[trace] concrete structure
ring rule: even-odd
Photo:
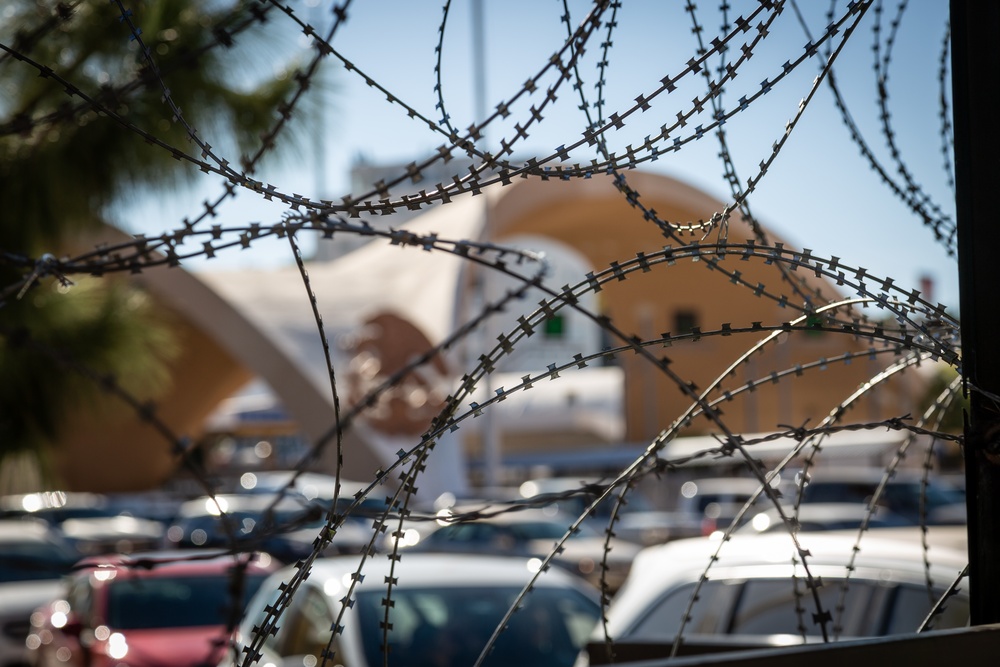
[[[149,270],[137,277],[175,316],[183,343],[172,390],[159,401],[159,413],[177,433],[199,439],[209,413],[253,376],[265,380],[311,442],[330,436],[334,424],[333,391],[309,298],[296,267],[281,270],[191,274],[177,268]],[[476,312],[479,269],[452,255],[377,241],[334,261],[309,265],[309,276],[334,359],[340,401],[345,409],[413,357],[441,341]],[[546,248],[557,269],[552,288],[581,280],[586,273],[664,247],[665,237],[614,189],[608,177],[560,181],[521,180],[480,197],[460,197],[417,218],[407,228],[453,240],[488,238],[498,243]],[[500,404],[496,416],[505,453],[587,450],[650,440],[691,402],[676,385],[631,352],[605,368],[595,367],[525,393],[522,404],[512,398]],[[621,329],[648,340],[668,332],[787,321],[795,314],[732,283],[727,276],[691,261],[661,266],[607,286],[584,305],[609,317]],[[388,394],[351,427],[344,440],[343,475],[365,480],[414,444],[460,376],[497,333],[514,329],[516,313],[511,313],[486,337],[471,339],[439,356]],[[148,487],[170,476],[178,460],[162,436],[129,415],[119,421],[77,426],[57,463],[70,488]],[[882,366],[882,361],[856,361],[759,388],[743,400],[726,403],[723,418],[734,431],[757,432],[777,429],[779,424],[814,424]],[[565,309],[558,333],[533,337],[497,370],[513,377],[616,344],[583,316]],[[800,333],[766,349],[732,378],[730,387],[800,363],[868,348],[862,342],[830,333]],[[708,218],[723,205],[703,193],[665,176],[630,172],[629,183],[666,220],[685,222]],[[711,337],[667,349],[675,373],[703,388],[761,336]],[[435,489],[461,483],[465,457],[481,457],[475,419],[439,443],[424,483]],[[896,382],[865,401],[861,421],[912,412],[910,390]],[[737,267],[748,282],[781,288],[775,266],[744,261]],[[728,238],[738,243],[751,237],[748,226],[734,220]],[[319,468],[330,469],[337,463],[331,443],[320,456]],[[834,295],[834,287],[813,275],[804,275],[808,285]],[[694,435],[712,430],[704,419],[686,430]],[[503,290],[505,281],[490,277],[488,291]],[[524,300],[529,311],[539,299]]]

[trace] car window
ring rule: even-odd
[[[321,661],[327,648],[334,652],[334,664],[342,664],[343,659],[336,643],[331,643],[331,631],[335,620],[324,595],[311,588],[307,587],[300,590],[295,606],[289,609],[279,652],[282,656],[312,656]]]
[[[889,635],[915,632],[929,613],[942,591],[936,590],[929,592],[926,587],[909,584],[905,584],[897,586],[888,615],[887,616],[883,633]],[[942,629],[965,627],[969,622],[969,602],[966,597],[959,595],[948,600],[943,611],[933,619],[932,629]]]
[[[89,583],[89,578],[85,576],[79,576],[70,580],[66,599],[77,620],[85,626],[91,626],[93,610],[92,601],[92,589]]]
[[[194,627],[226,624],[232,611],[231,582],[227,576],[178,576],[174,577],[144,577],[117,579],[109,586],[107,602],[107,621],[109,626],[115,629],[143,629],[169,627]],[[242,598],[238,602],[241,611],[264,579],[264,575],[247,575]]]
[[[526,521],[507,524],[495,524],[487,522],[473,522],[447,525],[440,528],[429,535],[426,539],[429,544],[459,543],[466,544],[489,544],[502,548],[512,548],[518,543],[534,540],[549,539],[554,541],[562,538],[568,527],[560,522],[544,521]],[[578,531],[571,535],[570,539],[595,536],[599,534],[591,526],[581,525]]]
[[[459,588],[395,589],[392,594],[393,605],[390,609],[389,664],[394,667],[464,667],[475,664],[481,651],[519,592],[520,588],[471,586]],[[536,588],[528,595],[522,608],[514,615],[483,664],[487,666],[516,665],[520,667],[571,667],[599,617],[599,606],[576,590],[544,588]],[[382,629],[386,608],[383,603],[385,591],[368,591],[358,594],[358,626],[367,663],[372,665],[382,664]]]
[[[925,489],[919,480],[893,480],[887,484],[880,498],[880,502],[896,512],[911,513],[918,511],[923,495],[927,507],[932,508],[955,503],[960,503],[964,500],[960,491],[944,485],[931,479]],[[878,481],[866,482],[826,481],[812,481],[803,491],[803,502],[830,503],[842,502],[853,503],[867,502],[878,487]]]
[[[812,636],[822,636],[822,628],[812,619],[818,608],[805,579],[799,578],[753,579],[746,582],[736,605],[729,630],[730,634],[794,634]],[[877,634],[878,604],[880,597],[877,583],[862,579],[850,580],[845,592],[841,581],[824,579],[824,585],[817,590],[822,610],[830,613],[831,622],[827,626],[828,635],[864,636]]]
[[[802,501],[820,503],[863,503],[874,491],[877,485],[873,484],[838,482],[831,482],[813,481],[802,490]]]
[[[690,618],[684,627],[684,634],[715,634],[728,623],[733,603],[741,587],[741,582],[714,581],[710,580],[703,583],[698,593],[698,598],[691,609]],[[692,582],[675,588],[654,604],[635,627],[626,633],[630,640],[656,640],[661,641],[676,634],[696,588],[696,583]]]
[[[64,547],[53,542],[24,540],[26,541],[6,541],[0,544],[0,582],[25,581],[57,579],[66,574],[78,557],[69,547]]]
[[[586,495],[576,495],[553,502],[550,506],[576,518],[583,514],[593,502],[596,496]],[[631,492],[626,497],[627,504],[621,506],[618,510],[619,515],[626,513],[655,511],[655,509],[651,502],[639,492]],[[590,516],[601,521],[609,520],[613,513],[618,499],[617,491],[610,496],[601,501],[591,512]]]
[[[488,539],[483,530],[478,524],[470,523],[462,523],[443,526],[432,533],[425,539],[431,544],[441,543],[471,543]]]
[[[269,615],[283,593],[281,588],[268,591],[262,591],[252,602],[252,608],[249,609],[240,629],[241,639],[246,645],[250,645],[259,629],[263,626]],[[284,622],[278,621],[273,632],[264,633],[263,645],[275,653],[280,654],[279,648],[284,636]]]
[[[563,537],[567,530],[567,526],[558,523],[550,522],[524,522],[522,523],[514,523],[509,526],[510,533],[515,536],[518,540],[526,541],[540,539],[546,539],[557,540]]]
[[[886,486],[884,494],[884,503],[897,511],[910,512],[919,512],[922,497],[926,508],[930,509],[944,505],[964,502],[964,498],[952,489],[943,486],[930,481],[925,488],[919,481],[893,483]]]

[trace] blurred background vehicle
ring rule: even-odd
[[[929,524],[964,524],[966,520],[965,509],[965,494],[961,489],[935,475],[930,475],[925,483],[921,471],[907,470],[896,470],[886,482],[885,487],[877,501],[879,505],[902,517],[912,524],[919,524],[922,520]],[[868,504],[885,476],[884,469],[874,468],[821,466],[811,473],[801,492],[803,503],[826,503],[830,502]],[[786,493],[786,497],[793,498],[797,490],[793,485]]]
[[[757,479],[742,477],[719,477],[690,480],[681,485],[678,501],[678,512],[692,523],[697,523],[701,535],[708,535],[718,530],[723,530],[731,524],[746,503],[756,496],[754,506],[765,508],[771,503],[764,494],[757,494],[762,485]],[[777,491],[780,483],[780,479],[772,485]],[[744,514],[744,521],[753,514]]]
[[[802,485],[802,471],[789,471],[770,484],[785,506],[800,505],[800,521],[810,516],[811,528],[835,528],[838,521],[835,515],[842,514],[842,527],[858,526],[885,475],[885,469],[855,466],[818,466],[808,474]],[[872,525],[918,525],[922,521],[928,525],[957,525],[965,523],[965,496],[962,490],[940,476],[930,474],[925,482],[921,471],[898,469],[886,482],[876,504],[878,508]],[[677,512],[701,523],[701,534],[706,535],[726,529],[739,517],[738,528],[763,512],[773,511],[773,502],[763,494],[758,493],[761,485],[758,480],[748,477],[720,477],[689,480],[681,486]],[[755,500],[747,512],[739,515],[745,504],[756,496]],[[847,505],[854,505],[856,509],[848,509]],[[852,515],[857,517],[856,521],[849,520]],[[825,505],[821,510],[814,505]]]
[[[235,548],[265,551],[284,563],[294,562],[312,552],[314,543],[325,525],[330,505],[321,499],[309,500],[291,491],[278,496],[271,494],[221,494],[193,499],[182,504],[174,521],[166,531],[163,543],[166,548]],[[357,553],[372,541],[371,522],[361,514],[351,513],[336,530],[325,553]],[[343,512],[354,498],[345,498],[337,503]]]
[[[860,529],[863,523],[869,528],[895,527],[912,525],[908,520],[880,506],[876,506],[870,511],[866,505],[855,503],[808,503],[800,506],[797,511],[792,505],[781,508],[785,516],[791,521],[794,531],[801,532]],[[789,532],[789,527],[783,520],[777,509],[773,508],[753,514],[752,518],[736,530],[736,534],[755,534],[778,531]]]
[[[613,527],[616,537],[643,545],[659,544],[669,540],[700,535],[702,528],[700,521],[687,512],[657,510],[640,491],[632,490],[626,496],[626,503],[620,507]],[[533,503],[540,503],[549,499],[547,504],[575,517],[581,516],[596,499],[607,481],[597,478],[556,477],[532,479],[520,484],[519,493],[522,498]],[[618,492],[614,490],[610,495],[594,507],[588,515],[588,520],[598,532],[608,528],[617,502]]]
[[[800,554],[787,534],[739,535],[724,543],[717,539],[693,538],[646,549],[637,557],[628,580],[611,603],[607,613],[607,632],[615,641],[618,660],[668,656],[678,631],[683,633],[683,653],[798,644],[821,640],[822,631],[813,614],[830,613],[825,632],[830,640],[913,633],[968,561],[964,547],[965,533],[963,528],[937,527],[931,530],[932,548],[924,552],[917,527],[874,529],[865,535],[855,556],[857,531],[810,533],[801,536],[801,547],[807,551],[808,572],[823,584],[815,590],[823,610],[817,610]],[[961,627],[969,623],[968,593],[960,590],[933,620],[933,629]],[[587,649],[591,665],[607,662],[604,632],[597,628]],[[718,561],[710,560],[721,545]]]
[[[400,544],[408,551],[423,551],[502,554],[543,559],[550,553],[577,517],[563,513],[554,507],[509,509],[502,506],[492,508],[474,507],[457,507],[442,511],[437,522],[425,524],[415,541]],[[610,593],[614,593],[624,581],[634,558],[642,546],[596,531],[589,523],[582,523],[577,531],[569,536],[552,562],[586,579],[598,588],[604,580]],[[480,518],[449,523],[447,518],[470,510],[475,510]]]
[[[167,516],[172,517],[179,503],[175,498],[154,494],[106,494],[54,491],[0,496],[0,515],[8,519],[22,519],[43,521],[62,534],[66,541],[78,551],[78,557],[111,552],[127,553],[159,547],[162,540]]]
[[[31,615],[31,632],[25,641],[33,664],[42,667],[70,664],[96,667],[127,664],[131,667],[152,667],[162,665],[190,667],[212,664],[221,659],[231,629],[240,621],[246,603],[277,565],[265,554],[220,555],[217,551],[179,551],[93,557],[82,561],[66,583],[64,596],[45,605]]]
[[[30,631],[30,616],[36,608],[58,596],[62,588],[61,578],[69,572],[78,556],[57,531],[44,522],[27,519],[1,519],[0,524],[0,667],[11,667],[27,665],[28,652],[25,643]]]
[[[58,526],[67,519],[76,518],[109,517],[118,515],[121,510],[111,505],[106,495],[101,494],[80,492],[48,491],[26,494],[6,495],[0,498],[0,517],[5,518],[30,517],[45,521],[51,525]]]
[[[68,542],[83,556],[110,553],[130,553],[149,550],[159,547],[162,542],[165,528],[159,521],[120,514],[115,516],[103,517],[74,518],[63,521],[60,525],[60,530]]]
[[[360,559],[343,556],[318,560],[284,612],[278,629],[264,640],[260,663],[281,666],[319,664],[328,649],[333,651],[333,663],[362,667],[383,665],[383,628],[387,628],[388,664],[393,667],[467,667],[473,664],[533,573],[527,559],[468,554],[409,553],[399,562],[380,557],[366,561],[363,578],[356,577]],[[565,667],[572,665],[601,613],[595,590],[557,568],[541,574],[483,662],[484,666]],[[280,587],[295,571],[289,567],[271,576],[251,602],[232,649],[223,664],[233,666],[232,655],[243,656],[242,650],[265,620],[265,609],[276,602]],[[387,578],[392,576],[391,605],[386,606]],[[355,600],[338,620],[344,598]],[[338,623],[344,630],[332,638],[330,629]],[[356,578],[359,582],[352,592],[349,588]]]

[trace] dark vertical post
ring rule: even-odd
[[[951,0],[952,70],[956,190],[963,374],[971,403],[965,427],[965,447],[970,569],[971,618],[974,625],[1000,622],[1000,402],[996,397],[1000,396],[1000,225],[995,198],[1000,189],[1000,119],[995,112],[993,93],[1000,78],[1000,49],[997,34],[1000,29],[1000,3],[971,0]]]

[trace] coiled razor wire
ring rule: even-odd
[[[569,539],[600,503],[613,498],[602,563],[602,606],[612,601],[604,576],[615,525],[637,484],[696,460],[725,457],[740,462],[761,485],[736,515],[698,581],[672,649],[677,652],[701,586],[721,559],[737,525],[761,495],[780,513],[802,573],[789,581],[796,595],[799,632],[805,637],[811,617],[826,642],[837,638],[853,565],[881,492],[919,434],[933,437],[923,461],[925,490],[934,442],[962,440],[940,430],[943,412],[959,393],[957,380],[914,422],[908,415],[872,422],[848,422],[850,408],[900,374],[931,360],[962,370],[958,322],[941,304],[931,304],[917,291],[843,261],[772,241],[751,213],[750,200],[826,83],[850,136],[877,177],[953,252],[955,229],[950,215],[916,181],[894,133],[888,84],[896,39],[910,4],[902,0],[885,31],[882,0],[832,2],[822,30],[809,26],[795,0],[720,3],[721,27],[712,39],[705,8],[687,1],[693,36],[692,55],[686,62],[665,64],[633,103],[613,110],[607,97],[618,21],[633,9],[628,2],[596,0],[575,20],[568,1],[561,2],[562,45],[486,117],[461,130],[448,110],[442,75],[452,2],[445,0],[435,48],[434,113],[422,112],[337,49],[337,34],[350,28],[352,1],[326,4],[332,21],[323,33],[284,1],[235,2],[190,63],[204,54],[229,48],[252,28],[295,27],[316,51],[293,75],[294,91],[275,111],[275,120],[252,155],[227,156],[185,118],[169,87],[184,71],[163,69],[142,36],[143,15],[121,0],[108,2],[109,25],[136,44],[143,64],[131,79],[96,91],[76,73],[33,57],[34,48],[57,32],[74,30],[74,14],[90,2],[59,3],[38,25],[19,26],[11,43],[0,43],[0,72],[30,70],[64,90],[65,103],[56,110],[28,108],[0,118],[0,138],[26,136],[95,114],[202,174],[220,178],[222,193],[172,230],[100,246],[71,256],[29,255],[17,248],[1,248],[0,260],[22,278],[0,288],[0,309],[53,279],[72,290],[73,277],[127,275],[249,248],[269,238],[286,239],[311,307],[324,351],[333,405],[329,428],[295,468],[301,472],[332,443],[337,461],[337,493],[308,556],[299,562],[241,652],[234,646],[234,663],[252,665],[320,555],[367,497],[386,492],[385,510],[366,517],[374,523],[321,658],[328,665],[369,559],[377,557],[385,532],[400,538],[404,520],[435,520],[420,512],[417,486],[438,441],[515,394],[621,355],[637,356],[685,396],[686,405],[631,463],[603,483],[451,517],[466,522],[574,496],[588,498],[588,507],[570,523],[483,646],[478,666]],[[341,406],[338,379],[316,292],[298,241],[309,233],[321,238],[352,236],[449,255],[513,282],[513,288],[344,410]],[[441,205],[522,179],[565,181],[609,175],[613,186],[665,239],[661,249],[640,249],[559,288],[548,283],[548,265],[539,254],[484,240],[452,239],[377,224],[379,217]],[[255,177],[261,159],[280,145],[325,62],[335,62],[384,97],[384,103],[442,142],[429,156],[338,201],[291,192]],[[887,468],[862,521],[835,609],[824,609],[797,526],[802,487],[789,514],[771,484],[793,461],[803,461],[802,485],[822,454],[824,440],[837,432],[879,429],[909,432]],[[722,322],[715,327],[642,338],[582,304],[610,284],[671,271],[678,262],[693,263],[791,314],[783,321]],[[386,393],[448,350],[475,341],[489,320],[504,322],[496,343],[483,348],[427,429],[355,494],[344,510],[339,503],[343,437]],[[811,428],[779,425],[771,436],[750,440],[732,430],[721,407],[756,391],[857,359],[875,361],[882,369]],[[722,181],[729,186],[730,203],[695,220],[667,220],[647,205],[624,172],[659,161],[681,160],[685,149],[711,133],[719,141]],[[580,350],[477,403],[472,394],[524,341],[564,308],[577,312],[603,331],[612,344],[602,350]],[[754,173],[743,181],[729,141],[732,123],[772,91],[787,88],[804,65],[819,70]],[[866,21],[872,30],[879,125],[898,181],[864,138],[841,93],[836,75],[838,56]],[[16,327],[0,327],[7,344],[26,345],[121,400],[162,436],[210,496],[214,486],[193,459],[196,444],[166,426],[154,403],[135,400],[119,383]],[[718,337],[739,337],[747,342],[743,352],[704,390],[675,371],[662,351]],[[844,338],[843,353],[754,374],[751,358],[783,337],[818,331]],[[118,104],[150,84],[159,88],[166,113],[182,128],[192,147],[182,149],[117,112]],[[515,159],[564,93],[564,85],[577,93],[583,126],[551,151]],[[808,40],[757,84],[738,78],[772,33],[790,22],[789,6]],[[238,192],[286,205],[287,211],[274,223],[206,224]],[[945,25],[938,75],[944,179],[953,190],[947,77],[948,31]],[[666,446],[696,420],[704,420],[719,444],[689,456],[665,459]],[[407,575],[398,538],[387,554],[392,566],[383,601],[382,646],[388,648],[394,586]],[[754,444],[789,436],[798,443],[776,466],[767,469],[754,455]],[[278,525],[247,540],[236,540],[236,529],[222,512],[235,559],[259,547],[263,538],[293,526]],[[472,166],[441,182],[420,188],[427,172],[458,157],[472,159]],[[658,125],[639,143],[613,150],[618,131],[640,127],[656,116]],[[774,283],[767,285],[744,277],[742,261],[775,268]],[[803,278],[810,274],[852,294],[849,298],[819,292]],[[509,322],[510,306],[541,293],[537,308]],[[728,241],[732,221],[748,225],[754,237],[742,244]],[[958,586],[959,576],[916,631],[926,629]],[[928,595],[932,594],[924,510],[920,511]],[[486,131],[511,126],[490,151],[481,141]],[[587,53],[597,53],[595,84],[587,80]],[[608,656],[614,659],[614,640],[604,626]],[[680,91],[699,90],[691,101],[679,101]],[[745,370],[743,385],[732,385],[738,368]]]

